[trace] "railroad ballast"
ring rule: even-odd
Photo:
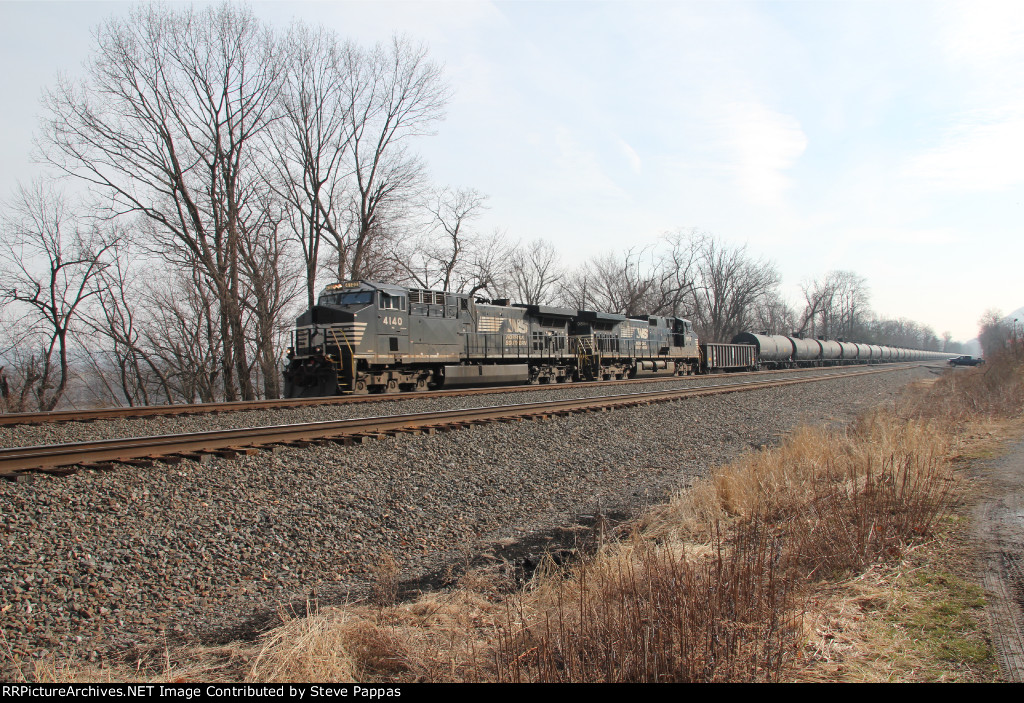
[[[483,299],[468,294],[426,290],[361,280],[331,284],[321,293],[318,304],[297,318],[284,375],[286,396],[293,397],[408,391],[439,387],[521,383],[557,383],[770,368],[946,359],[948,354],[824,340],[742,333],[729,344],[699,343],[690,321],[681,318],[652,315],[635,316]]]

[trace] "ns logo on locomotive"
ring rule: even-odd
[[[419,289],[361,280],[331,284],[322,291],[318,304],[297,318],[284,375],[286,397],[298,397],[407,391],[460,386],[523,383],[558,383],[762,368],[924,359],[926,352],[744,333],[731,344],[699,344],[689,320],[655,315],[634,316],[536,305],[512,304],[506,299],[487,300],[466,294]]]

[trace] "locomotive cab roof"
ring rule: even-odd
[[[613,313],[609,313],[593,311],[581,310],[576,315],[583,320],[592,320],[606,322],[620,322],[628,319],[625,315]]]
[[[373,290],[381,290],[393,294],[403,294],[408,292],[408,288],[401,286],[373,281],[361,280],[339,282],[327,285],[320,294],[347,292],[370,289]]]

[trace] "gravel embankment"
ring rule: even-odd
[[[673,388],[705,386],[742,380],[767,380],[771,375],[757,376],[721,376],[668,378],[662,382],[625,384],[611,382],[597,386],[556,385],[538,390],[429,398],[417,398],[413,395],[382,398],[379,402],[344,405],[326,405],[195,415],[121,419],[34,425],[20,425],[0,427],[0,447],[20,447],[108,439],[172,434],[379,416],[386,416],[485,406],[508,405],[558,399],[590,397],[626,393],[640,393]],[[797,378],[830,373],[827,369],[779,373]]]
[[[927,369],[915,368],[877,375],[532,422],[491,425],[430,436],[398,436],[354,447],[329,446],[266,452],[242,459],[80,473],[64,478],[41,477],[29,483],[0,483],[0,679],[18,678],[10,656],[26,661],[59,651],[60,656],[95,658],[112,649],[223,636],[224,628],[313,595],[326,603],[365,591],[376,566],[389,555],[408,577],[464,561],[467,554],[571,523],[576,516],[597,511],[634,512],[747,449],[768,444],[800,423],[843,422],[867,407],[892,399],[905,382],[932,376]]]

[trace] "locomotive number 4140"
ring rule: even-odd
[[[386,325],[401,326],[403,323],[403,318],[396,316],[386,316],[382,318],[382,323]]]

